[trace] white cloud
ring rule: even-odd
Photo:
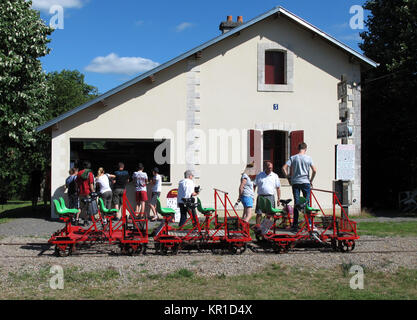
[[[140,57],[119,57],[116,53],[112,53],[104,57],[100,56],[93,59],[92,62],[84,69],[87,71],[105,74],[122,74],[131,75],[144,72],[156,67],[160,64],[151,60]]]
[[[184,30],[193,26],[193,24],[189,22],[183,22],[177,26],[176,27],[176,31],[179,32],[184,31]]]
[[[49,12],[50,8],[55,5],[59,5],[63,7],[64,8],[80,8],[84,5],[86,1],[84,0],[32,0],[32,7],[35,9],[46,12]]]

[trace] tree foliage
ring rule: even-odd
[[[77,70],[63,70],[60,72],[54,72],[48,73],[47,78],[49,84],[51,88],[50,98],[50,102],[48,105],[48,120],[56,117],[80,105],[81,105],[98,96],[98,91],[96,87],[86,84],[84,80],[84,75]]]
[[[45,121],[47,113],[48,97],[48,85],[39,58],[48,54],[49,50],[47,46],[49,42],[48,36],[52,34],[52,29],[46,25],[40,18],[39,13],[31,8],[31,3],[23,0],[7,1],[0,1],[0,141],[1,146],[0,153],[0,197],[7,197],[7,193],[13,192],[11,186],[19,187],[19,181],[23,183],[22,175],[43,160],[42,151],[37,148],[37,143],[39,136],[34,129]]]
[[[372,69],[365,73],[362,81],[363,113],[363,176],[363,197],[365,205],[372,206],[376,204],[394,207],[398,204],[398,192],[417,188],[417,137],[416,133],[417,119],[417,0],[368,0],[363,7],[371,13],[366,21],[367,31],[362,33],[363,42],[360,46],[365,55],[380,63],[379,67]]]

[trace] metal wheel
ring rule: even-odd
[[[336,239],[332,238],[331,240],[331,244],[332,250],[336,252],[338,250],[337,243]]]
[[[246,243],[234,243],[229,245],[229,252],[232,254],[241,254],[246,251],[246,247],[247,247]]]
[[[70,245],[62,245],[60,246],[56,245],[55,248],[55,255],[59,257],[66,257],[70,255],[72,251],[72,246]]]
[[[282,249],[281,245],[279,243],[275,242],[274,242],[272,246],[273,252],[277,254],[281,253]]]
[[[179,249],[179,244],[177,243],[160,243],[160,252],[162,255],[166,255],[170,254],[171,255],[175,255],[178,253]]]
[[[338,248],[340,251],[341,252],[347,252],[352,251],[355,247],[355,241],[353,240],[339,240],[338,243]]]

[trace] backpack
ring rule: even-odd
[[[81,178],[84,180],[87,180],[90,172],[92,172],[92,170],[90,169],[85,169],[82,175],[81,174]]]

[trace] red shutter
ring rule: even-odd
[[[292,131],[290,134],[290,155],[292,156],[299,153],[298,147],[300,143],[304,142],[304,132],[303,130],[300,130],[296,131]]]
[[[248,151],[247,162],[248,164],[253,162],[254,164],[253,170],[251,170],[251,175],[250,173],[251,178],[262,170],[262,162],[261,164],[262,158],[261,159],[262,151],[262,132],[258,130],[248,130]]]

